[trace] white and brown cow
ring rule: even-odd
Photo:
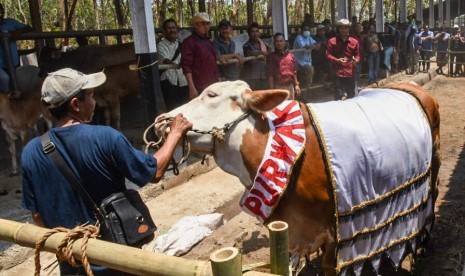
[[[48,111],[41,103],[41,88],[42,80],[38,77],[39,68],[32,66],[28,66],[23,68],[18,68],[17,72],[19,92],[15,92],[16,95],[0,92],[0,122],[5,132],[10,154],[11,154],[12,165],[11,174],[15,176],[18,172],[16,141],[20,138],[24,146],[29,140],[31,129],[37,133],[37,123],[39,119],[44,118],[48,128],[52,127],[51,116]]]
[[[258,168],[262,161],[270,129],[268,123],[263,114],[280,104],[288,95],[287,91],[277,90],[251,91],[247,84],[241,81],[216,83],[205,89],[200,96],[185,105],[157,118],[158,124],[156,128],[159,135],[165,128],[163,118],[181,113],[194,124],[192,128],[205,131],[217,127],[221,128],[226,124],[232,122],[246,112],[252,112],[248,117],[234,125],[225,133],[224,141],[218,141],[209,134],[198,132],[188,132],[187,136],[191,151],[213,155],[218,165],[225,171],[239,178],[247,190],[251,188]],[[306,141],[300,167],[294,170],[294,182],[290,184],[268,221],[282,220],[289,224],[290,251],[297,256],[319,250],[323,250],[322,265],[326,275],[336,275],[336,220],[333,190],[328,177],[328,173],[316,130],[303,103],[300,104],[304,120]],[[439,115],[437,102],[419,87],[412,84],[401,84],[390,88],[405,91],[417,98],[423,107],[428,120],[425,125],[431,127],[432,146],[432,183],[436,183],[439,165]]]

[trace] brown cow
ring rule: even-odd
[[[43,116],[49,129],[52,125],[50,120],[51,116],[46,108],[41,105],[41,93],[30,93],[19,96],[12,96],[4,93],[0,93],[0,119],[2,126],[5,131],[6,137],[9,147],[9,151],[11,155],[12,164],[11,175],[18,175],[18,167],[16,153],[16,140],[21,139],[23,146],[30,140],[30,131],[34,129],[36,134],[38,133],[37,128],[37,123]]]
[[[11,175],[16,175],[18,172],[18,168],[16,154],[16,147],[15,142],[19,137],[24,145],[30,140],[30,131],[34,129],[37,134],[37,123],[43,116],[48,128],[52,127],[51,117],[47,109],[42,106],[41,101],[41,87],[43,80],[38,76],[39,68],[35,66],[21,66],[16,69],[18,84],[20,90],[9,94],[5,93],[0,93],[0,121],[5,132],[12,160],[12,166]]]
[[[118,65],[106,67],[104,70],[107,78],[106,82],[102,85],[94,89],[94,97],[98,106],[104,108],[105,123],[119,130],[121,129],[120,124],[120,110],[121,100],[128,95],[137,95],[140,93],[139,84],[139,78],[136,70],[130,70],[129,66],[136,63],[135,61],[131,61]]]
[[[58,50],[45,47],[41,50],[39,61],[42,75],[64,68],[71,68],[87,74],[104,70],[107,77],[106,83],[94,90],[94,96],[98,106],[104,108],[105,124],[120,130],[120,104],[123,97],[133,94],[136,95],[139,93],[139,81],[137,71],[129,70],[129,65],[138,63],[135,59],[134,43],[126,43],[128,44],[110,45],[88,45],[80,47],[72,51],[63,53]]]
[[[267,222],[281,220],[289,223],[289,249],[295,258],[322,249],[322,266],[326,275],[334,275],[339,272],[346,273],[353,265],[359,268],[367,261],[373,261],[383,253],[398,250],[405,250],[408,246],[403,243],[401,249],[398,242],[414,242],[418,238],[423,237],[424,230],[429,231],[434,215],[434,202],[439,166],[439,116],[438,105],[435,99],[428,95],[418,86],[411,84],[403,84],[392,86],[394,90],[380,89],[367,90],[366,94],[344,102],[330,102],[322,105],[334,105],[343,110],[345,105],[357,106],[361,101],[368,99],[370,104],[375,102],[379,94],[402,98],[420,120],[414,121],[407,117],[399,120],[406,120],[407,124],[414,125],[421,121],[423,129],[424,141],[418,141],[423,148],[409,144],[402,146],[414,157],[418,155],[425,160],[429,160],[428,172],[423,173],[428,182],[418,182],[422,185],[431,185],[431,188],[421,186],[428,201],[420,203],[424,208],[414,210],[421,212],[426,209],[428,218],[418,217],[418,231],[400,239],[377,248],[363,248],[364,237],[369,237],[379,229],[388,231],[399,222],[403,222],[412,213],[395,213],[391,219],[356,233],[348,243],[339,237],[338,226],[341,221],[338,212],[336,192],[340,192],[338,186],[334,186],[334,172],[328,160],[328,154],[320,126],[308,112],[315,108],[301,103],[294,105],[300,107],[303,119],[303,134],[306,138],[300,159],[292,166],[292,172],[279,170],[273,167],[262,174],[270,174],[275,186],[282,182],[279,177],[290,174],[289,183],[283,196],[278,200],[269,186],[255,189],[257,181],[260,177],[258,172],[264,157],[270,133],[270,122],[263,114],[279,105],[288,95],[287,91],[277,90],[251,91],[246,83],[241,81],[217,83],[204,90],[201,95],[187,104],[157,118],[156,132],[161,135],[167,128],[165,118],[181,113],[193,123],[193,128],[200,131],[191,131],[187,135],[191,151],[213,155],[218,165],[225,171],[238,177],[247,189],[245,196],[255,192],[256,199],[268,195],[263,201],[242,201],[244,207],[250,211],[278,201],[269,217],[259,220]],[[351,263],[345,263],[341,265],[339,252],[345,247],[350,249],[353,241],[362,245],[353,246],[354,250],[369,250],[369,254],[353,259]],[[374,125],[373,132],[381,133],[382,140],[401,140],[405,138],[405,133],[395,133],[390,137],[382,136],[387,127],[391,129],[392,121],[386,120]],[[413,180],[418,179],[418,174],[388,193],[388,199],[407,194],[404,187],[413,187]],[[357,210],[367,208],[368,213],[372,211],[385,211],[371,208],[377,203],[389,204],[383,197],[364,205],[356,206]],[[334,133],[349,133],[357,138],[360,130],[357,126],[345,129],[343,125],[337,124],[339,128]],[[380,160],[377,173],[391,172],[391,164],[401,163],[406,160],[399,160],[386,164]],[[356,155],[347,160],[364,160],[365,155]],[[389,106],[395,114],[400,103],[394,101],[394,106]],[[366,223],[383,218],[381,217],[368,217]],[[395,265],[399,265],[402,257],[398,254]],[[407,95],[398,90],[406,91],[417,99]],[[347,149],[351,147],[350,141],[345,141]],[[366,193],[360,192],[355,194],[364,197]],[[375,188],[385,189],[383,184]],[[422,162],[421,166],[427,166],[427,162]],[[353,170],[349,175],[359,173]],[[374,156],[377,151],[369,151]],[[404,227],[406,231],[410,231],[410,227]]]
[[[76,48],[75,50],[67,52],[62,52],[59,50],[46,47],[42,48],[38,60],[40,69],[43,76],[47,73],[53,72],[65,68],[71,68],[82,72],[86,74],[99,72],[104,68],[110,66],[118,65],[135,59],[135,51],[133,43],[126,43],[128,44],[108,45],[88,45]]]

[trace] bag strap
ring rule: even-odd
[[[51,140],[48,131],[41,136],[41,140],[42,148],[43,152],[49,156],[53,163],[54,163],[73,189],[84,201],[88,208],[89,208],[98,214],[101,214],[101,210],[90,196],[89,194],[84,188],[78,179],[75,173],[64,159],[61,153],[56,149],[55,144]]]
[[[171,61],[173,61],[174,62],[177,58],[181,52],[181,42],[178,41],[178,45],[172,58],[171,57]]]

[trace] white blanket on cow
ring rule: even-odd
[[[377,270],[381,254],[387,253],[394,263],[398,266],[408,242],[415,248],[415,239],[422,234],[423,225],[427,225],[426,230],[429,231],[432,212],[432,200],[430,196],[430,169],[432,154],[432,139],[427,117],[414,97],[404,92],[387,89],[367,89],[351,100],[309,105],[311,111],[320,133],[329,163],[337,211],[337,237],[338,241],[337,260],[337,268],[343,275],[351,265],[358,276],[365,260],[369,258]]]

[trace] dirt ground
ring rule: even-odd
[[[464,268],[465,256],[465,166],[465,78],[451,78],[444,76],[437,76],[423,87],[439,101],[441,117],[441,142],[442,164],[440,171],[439,197],[436,203],[436,222],[426,252],[416,259],[410,272],[402,270],[394,275],[461,275]],[[232,206],[227,217],[227,223],[212,234],[184,256],[193,259],[207,259],[210,253],[219,248],[229,246],[236,246],[242,250],[244,264],[252,264],[269,260],[268,246],[269,242],[267,230],[254,219],[244,213],[237,210],[237,199],[235,195],[227,197]],[[167,209],[176,209],[176,215],[193,215],[206,212],[223,211],[230,205],[221,205],[217,200],[220,194],[227,191],[215,190],[210,191],[208,195],[199,194],[200,199],[181,197],[184,184],[167,191],[167,192],[149,204],[161,204]],[[0,243],[0,259],[9,259],[8,263],[0,261],[0,275],[33,275],[33,263],[32,258],[25,258],[32,255],[30,250],[22,250],[4,243]],[[30,220],[28,213],[19,209],[19,198],[14,192],[20,182],[20,177],[8,177],[4,169],[0,176],[0,184],[8,187],[10,194],[0,198],[0,217],[24,222]],[[204,181],[216,182],[217,186],[228,176],[217,171],[213,171],[202,176],[202,190],[209,186]],[[307,95],[313,100],[323,101],[331,98],[327,91],[322,90],[315,94]],[[305,276],[310,275],[320,275],[319,270],[312,267],[301,274]],[[20,254],[25,261],[21,264],[13,264],[18,257],[8,258]],[[45,262],[54,259],[52,254],[44,255]],[[4,157],[5,150],[1,149],[1,162],[10,160]],[[397,81],[409,81],[411,77],[404,76]],[[409,267],[410,263],[404,262],[404,267]],[[168,208],[169,204],[174,204],[175,208]],[[228,182],[228,186],[238,184]],[[160,220],[162,215],[154,215]],[[161,227],[161,231],[165,231],[167,227]],[[194,204],[196,208],[189,208]],[[154,205],[153,210],[159,208]],[[234,193],[241,190],[237,188]],[[200,208],[205,204],[205,209]]]

